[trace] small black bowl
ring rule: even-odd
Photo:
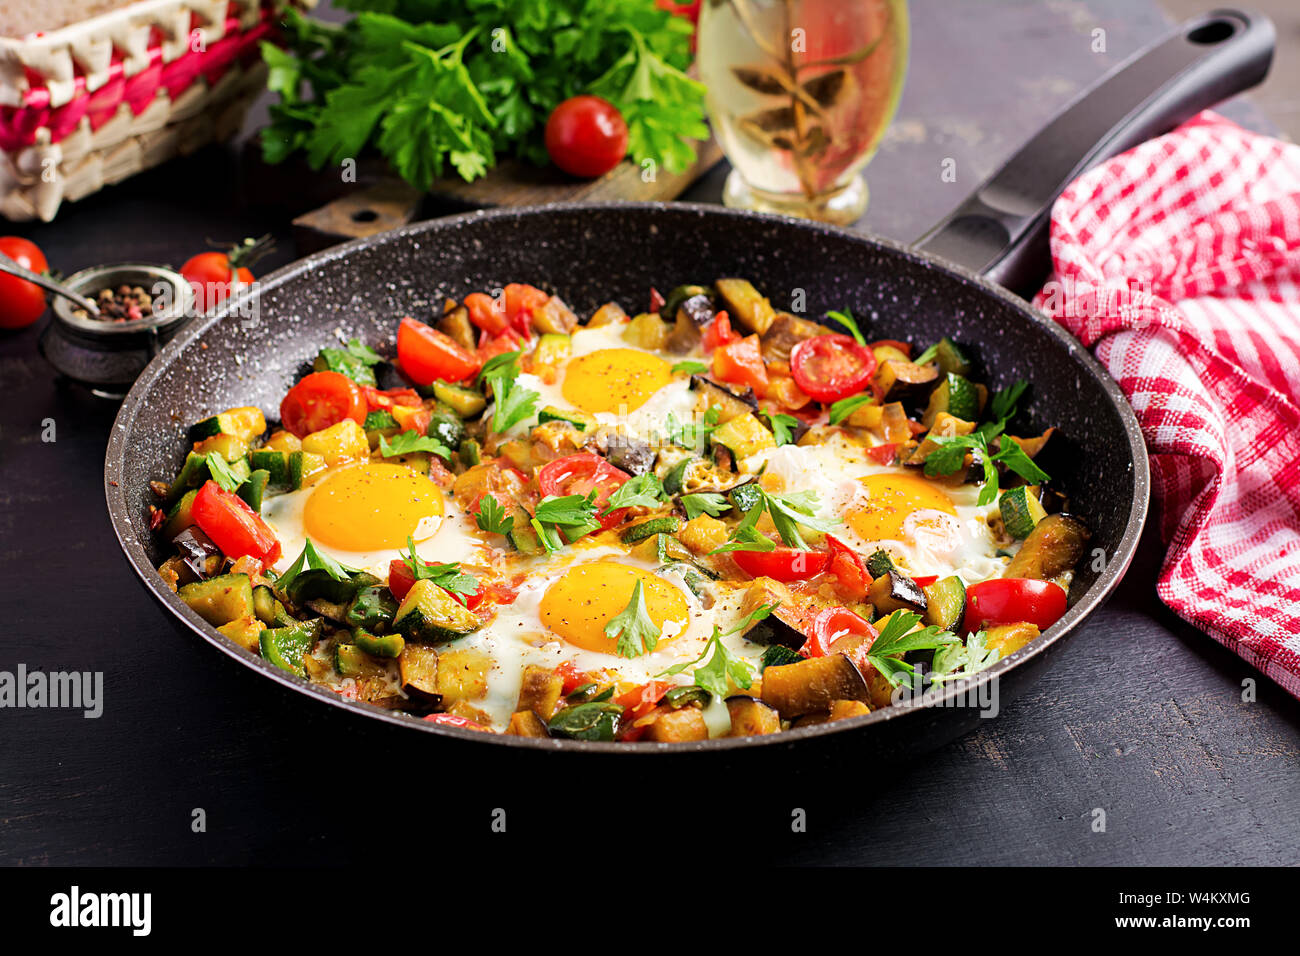
[[[64,282],[69,288],[90,298],[103,289],[123,285],[140,286],[150,291],[158,308],[149,318],[117,322],[77,316],[74,303],[59,296],[53,301],[53,319],[40,338],[37,346],[45,359],[60,373],[90,388],[95,394],[108,398],[121,399],[150,360],[194,315],[194,293],[185,277],[165,267],[135,263],[97,266],[77,272]]]

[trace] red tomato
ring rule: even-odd
[[[34,323],[43,313],[46,307],[45,292],[38,286],[26,280],[0,272],[0,329],[21,329]],[[38,273],[48,272],[48,264],[42,251],[33,243],[20,237],[0,237],[0,252],[28,270]]]
[[[253,273],[248,268],[233,266],[227,252],[210,251],[198,254],[187,260],[181,268],[181,274],[189,281],[195,296],[195,307],[201,313],[217,306],[239,287],[254,282]]]
[[[808,551],[778,546],[775,550],[767,552],[738,550],[730,553],[738,566],[753,577],[768,577],[785,582],[804,579],[822,572],[830,561],[830,553],[825,551]]]
[[[196,524],[224,554],[233,559],[248,556],[262,563],[263,570],[274,563],[281,554],[281,546],[275,535],[258,514],[236,494],[225,491],[212,480],[207,480],[192,500],[191,513]]]
[[[554,672],[562,678],[562,693],[567,696],[584,684],[593,683],[586,672],[578,671],[575,665],[570,661],[565,661],[556,668]]]
[[[665,693],[675,685],[670,682],[654,680],[613,697],[613,702],[625,708],[624,719],[631,721],[643,716],[653,710]]]
[[[465,297],[464,304],[468,311],[471,322],[490,336],[500,335],[509,329],[509,324],[504,303],[483,293],[473,293]]]
[[[874,355],[870,350],[857,344],[849,335],[829,334],[811,337],[796,344],[790,354],[791,374],[800,389],[817,401],[831,403],[861,392],[871,380],[876,370],[877,363]]]
[[[523,349],[523,343],[513,329],[508,329],[505,333],[492,337],[484,333],[476,352],[480,364],[485,364],[490,359],[498,355]]]
[[[1060,619],[1066,611],[1067,595],[1062,588],[1052,582],[1030,579],[1004,578],[990,580],[971,585],[967,590],[967,605],[963,628],[968,633],[974,633],[987,626],[1026,622],[1036,624],[1043,631]]]
[[[426,716],[422,720],[437,724],[481,731],[488,730],[478,723],[462,716],[445,713],[434,713]]]
[[[826,540],[830,551],[829,572],[836,577],[841,591],[853,601],[864,601],[872,579],[861,559],[857,554],[837,539],[828,535]]]
[[[630,479],[630,475],[611,465],[604,459],[594,454],[580,453],[551,461],[539,471],[537,479],[542,496],[587,495],[593,490],[597,493],[595,501],[598,512],[616,489]],[[619,509],[609,514],[596,517],[603,530],[621,523],[628,509]]]
[[[287,393],[280,406],[281,421],[285,428],[300,438],[349,418],[363,425],[367,411],[367,405],[361,389],[350,379],[341,373],[327,371],[312,373],[306,376]]]
[[[657,313],[662,309],[666,302],[665,298],[655,287],[651,287],[650,291],[648,312]]]
[[[888,443],[875,446],[866,450],[866,456],[871,460],[881,465],[889,465],[894,463],[897,453],[898,443]]]
[[[580,95],[561,102],[549,116],[545,130],[546,148],[553,162],[564,171],[581,178],[596,178],[610,171],[622,161],[628,150],[628,128],[619,110],[604,99],[590,95]]]
[[[702,333],[702,347],[706,353],[711,353],[719,347],[740,340],[741,336],[732,329],[728,313],[720,310],[705,327]]]
[[[752,387],[756,395],[760,397],[764,395],[768,381],[766,367],[762,358],[760,341],[758,335],[753,335],[719,347],[713,354],[712,369],[714,376],[721,381]]]
[[[406,388],[395,388],[382,391],[369,386],[362,386],[362,392],[369,411],[389,411],[396,405],[415,408],[423,406],[423,401],[419,395],[414,389]]]
[[[532,332],[532,320],[534,311],[544,306],[550,299],[550,295],[528,284],[512,283],[504,288],[505,311],[510,327],[526,338],[530,337]]]
[[[428,385],[439,379],[452,383],[464,381],[477,373],[482,363],[475,354],[467,350],[445,334],[409,317],[401,319],[397,340],[399,364],[408,378],[420,385]]]
[[[388,580],[388,586],[394,598],[399,602],[403,600],[415,582],[415,577],[405,559],[397,558],[390,561]],[[450,592],[451,596],[472,611],[483,602],[485,594],[483,586],[480,584],[474,593],[466,595]],[[423,565],[428,566],[429,562],[420,561]]]
[[[912,579],[917,586],[922,588],[927,587],[939,580],[937,575],[929,575],[927,576],[913,576]]]
[[[830,607],[822,610],[814,617],[808,629],[808,639],[798,652],[806,658],[821,657],[833,652],[832,645],[844,638],[863,637],[873,640],[878,634],[875,628],[863,618],[844,607]],[[854,642],[855,648],[865,645],[864,651],[871,646],[868,640]]]

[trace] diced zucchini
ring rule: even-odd
[[[352,632],[355,645],[367,654],[380,658],[395,659],[400,656],[405,646],[405,642],[400,634],[375,635],[361,629]]]
[[[656,517],[631,526],[624,530],[620,537],[621,541],[628,544],[637,542],[655,535],[662,534],[671,535],[680,530],[681,520],[675,516],[668,516]]]
[[[711,432],[711,440],[729,449],[739,461],[745,459],[763,450],[776,447],[774,436],[752,413],[737,416]]]
[[[253,599],[254,613],[259,620],[268,627],[283,626],[295,623],[275,595],[272,589],[264,584],[253,588]]]
[[[384,667],[376,662],[356,644],[338,643],[334,649],[334,668],[341,675],[347,677],[376,676],[384,671]]]
[[[650,351],[662,351],[666,345],[670,329],[656,313],[643,313],[634,317],[623,330],[623,338],[632,345]]]
[[[732,488],[727,493],[727,497],[734,508],[742,514],[748,512],[763,500],[762,490],[757,481],[750,481]]]
[[[732,320],[748,331],[761,335],[765,334],[775,318],[775,312],[769,300],[761,295],[751,282],[743,279],[725,278],[716,280],[715,285],[725,304]]]
[[[962,623],[966,606],[966,591],[965,584],[959,576],[954,575],[936,581],[922,589],[926,597],[926,609],[923,617],[926,624],[957,633]]]
[[[252,589],[249,575],[240,573],[222,575],[182,586],[177,593],[188,606],[211,624],[218,626],[254,614]]]
[[[251,442],[262,435],[266,428],[266,420],[261,410],[251,406],[230,409],[219,414],[199,421],[189,429],[190,440],[196,442],[218,434],[224,434],[236,437],[246,442]]]
[[[218,454],[228,462],[232,463],[247,456],[248,452],[248,443],[243,439],[232,435],[218,434],[196,443],[193,450],[196,454],[206,455],[212,453]]]
[[[255,651],[259,649],[260,635],[263,629],[262,622],[252,615],[216,627],[218,631],[245,649]]]
[[[894,570],[894,564],[888,553],[882,549],[878,549],[865,560],[866,568],[873,578],[888,574],[890,570]]]
[[[1009,534],[1018,539],[1027,538],[1041,520],[1047,516],[1035,493],[1026,486],[1019,486],[1002,492],[999,504],[1004,526]]]
[[[972,422],[978,420],[981,410],[981,400],[977,386],[961,375],[949,373],[930,396],[930,400],[922,420],[927,427],[931,426],[939,413],[947,413],[956,418]]]
[[[477,390],[449,383],[440,380],[433,383],[434,397],[440,402],[448,406],[463,419],[470,419],[480,414],[486,406],[487,401],[484,395]]]
[[[546,333],[540,337],[533,354],[533,360],[535,364],[554,366],[559,366],[569,359],[572,348],[570,335],[557,333]]]
[[[453,449],[457,447],[465,436],[465,425],[458,413],[449,406],[439,403],[431,412],[431,418],[426,434],[437,439],[448,449]]]
[[[306,673],[303,660],[319,638],[322,623],[318,620],[304,621],[283,627],[263,629],[260,636],[259,647],[262,656],[280,668],[304,677]]]
[[[168,540],[175,538],[180,533],[194,524],[191,510],[193,501],[197,494],[197,489],[192,489],[184,493],[168,513],[166,522],[163,527],[163,535]]]
[[[255,512],[260,513],[269,480],[269,470],[259,469],[251,472],[248,478],[237,488],[237,493],[250,507]]]
[[[936,361],[943,372],[947,374],[953,374],[965,377],[969,375],[971,370],[971,363],[959,347],[950,338],[944,337],[936,346]]]
[[[459,445],[457,451],[458,456],[462,465],[468,468],[480,464],[481,460],[481,445],[476,439],[466,438]]]
[[[360,588],[348,606],[345,615],[345,622],[352,627],[373,631],[390,627],[396,613],[398,605],[389,590],[385,587],[375,585]]]
[[[394,628],[410,638],[430,643],[453,640],[477,630],[483,625],[480,619],[433,582],[427,579],[415,582],[399,607],[394,618]]]
[[[363,428],[366,432],[396,430],[400,427],[397,421],[390,412],[383,410],[377,410],[368,413],[363,424]]]
[[[574,426],[578,431],[583,432],[596,427],[596,422],[593,417],[579,410],[547,406],[539,410],[538,417],[539,424],[551,421],[557,421],[566,422]]]
[[[373,369],[367,364],[345,350],[332,347],[322,348],[313,363],[313,371],[318,372],[332,371],[341,374],[360,385],[374,387],[377,383]]]

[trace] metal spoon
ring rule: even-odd
[[[6,255],[0,252],[0,271],[22,278],[58,295],[62,296],[72,301],[92,315],[98,316],[101,311],[94,301],[75,292],[53,279],[27,269]]]

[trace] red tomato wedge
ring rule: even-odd
[[[347,376],[337,372],[325,371],[308,374],[288,391],[280,406],[280,417],[285,428],[300,438],[349,418],[363,425],[367,411],[367,401],[361,388]]]
[[[517,283],[511,283],[504,288],[505,312],[510,327],[526,338],[530,337],[532,332],[532,322],[534,311],[544,306],[550,300],[550,295],[532,285]]]
[[[974,633],[987,626],[1022,623],[1033,623],[1043,631],[1060,619],[1067,609],[1067,594],[1061,587],[1049,581],[1017,578],[991,579],[972,585],[967,590],[967,605],[963,628],[966,633]]]
[[[864,601],[872,579],[860,557],[853,551],[837,539],[830,535],[826,538],[830,555],[829,571],[836,579],[841,592],[852,601]]]
[[[876,370],[877,362],[873,352],[857,344],[849,335],[829,334],[805,339],[794,346],[790,356],[791,374],[801,390],[817,401],[831,403],[861,392],[870,382]]]
[[[463,303],[468,311],[471,322],[490,336],[503,334],[510,326],[504,302],[493,298],[483,293],[472,293],[465,298]]]
[[[477,373],[482,364],[479,358],[442,332],[408,317],[404,317],[399,327],[397,342],[399,364],[408,378],[420,385],[428,385],[439,379],[452,383],[464,381]]]
[[[821,657],[834,652],[831,646],[846,638],[866,637],[873,641],[878,633],[872,625],[860,616],[844,607],[832,607],[821,610],[814,618],[808,628],[807,640],[798,652],[806,658]],[[864,645],[863,652],[870,647],[870,641],[854,641],[855,648]]]
[[[233,559],[247,556],[259,561],[264,569],[273,564],[281,555],[281,545],[267,524],[235,493],[224,491],[215,481],[209,480],[199,489],[192,502],[192,517],[198,526],[226,556]]]
[[[768,577],[784,582],[804,579],[820,573],[825,570],[830,560],[829,551],[808,551],[792,548],[778,547],[770,552],[740,550],[731,552],[732,557],[740,568],[753,577]]]
[[[586,495],[594,490],[596,494],[595,502],[598,512],[617,488],[632,477],[595,454],[580,453],[555,460],[544,466],[537,475],[538,486],[543,496]],[[628,509],[619,509],[607,515],[598,515],[597,520],[604,530],[620,523],[626,515]]]
[[[765,393],[768,382],[767,370],[762,357],[760,340],[756,334],[751,336],[719,346],[713,353],[712,370],[715,377],[721,381],[752,387],[757,396],[762,397]]]

